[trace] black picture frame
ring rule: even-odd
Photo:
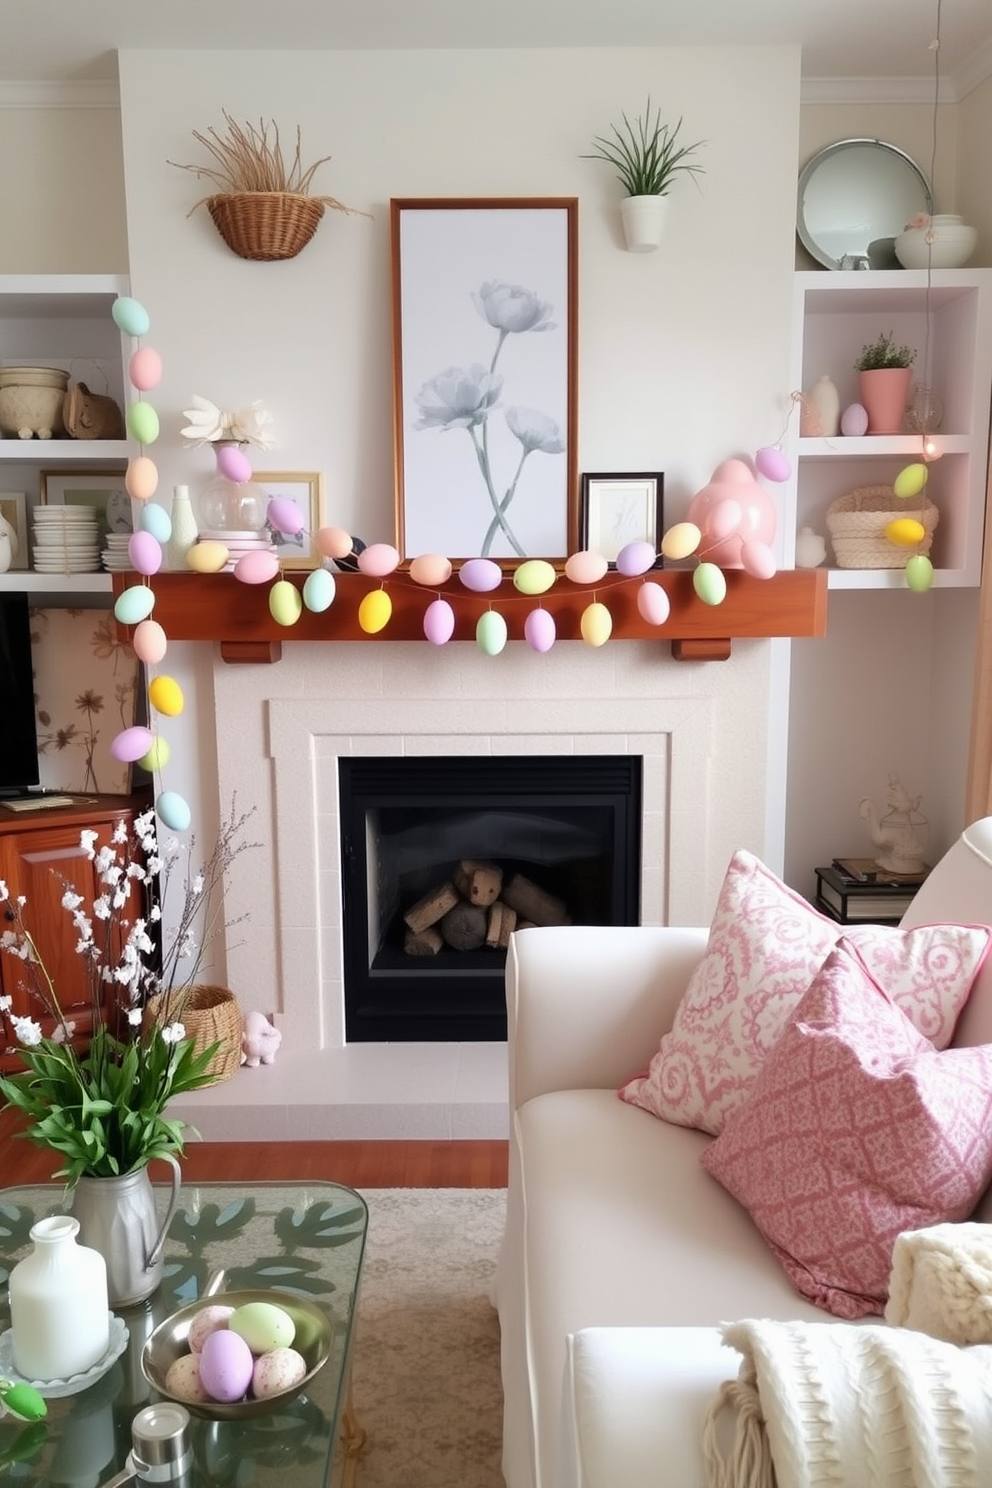
[[[601,553],[613,569],[619,551],[632,541],[649,541],[658,554],[655,567],[662,567],[660,546],[663,533],[664,477],[662,472],[624,473],[583,473],[581,480],[579,522],[581,548]]]

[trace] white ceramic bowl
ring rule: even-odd
[[[931,228],[933,243],[927,242],[925,229],[911,228],[896,236],[895,253],[903,267],[913,269],[942,268],[958,268],[966,264],[973,254],[977,241],[977,229],[954,219],[934,217]]]

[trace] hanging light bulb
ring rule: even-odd
[[[944,406],[941,400],[926,382],[916,382],[912,390],[909,404],[906,411],[906,422],[911,431],[925,435],[931,434],[940,429],[944,416]]]

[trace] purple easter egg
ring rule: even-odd
[[[237,445],[219,445],[215,452],[216,467],[219,473],[236,483],[240,484],[252,479],[252,465],[244,453]]]
[[[149,531],[139,530],[132,533],[128,541],[128,553],[131,564],[136,571],[147,576],[154,574],[160,569],[163,559],[163,552],[161,544]]]
[[[776,482],[783,482],[789,479],[791,472],[791,464],[780,448],[773,446],[760,448],[755,454],[755,466],[759,473],[767,479]]]
[[[866,409],[859,403],[855,402],[846,407],[842,414],[840,424],[841,433],[847,437],[860,437],[865,435],[868,430],[869,418]]]
[[[657,559],[657,553],[653,544],[643,540],[639,540],[625,545],[618,553],[616,563],[617,571],[628,577],[640,575],[653,567]]]
[[[142,757],[151,747],[154,737],[151,730],[142,726],[131,726],[115,736],[110,745],[110,752],[114,759],[122,763],[130,763]]]
[[[450,641],[455,625],[455,616],[452,607],[446,600],[438,599],[430,604],[425,612],[423,626],[425,637],[432,645],[441,646]]]
[[[525,619],[524,634],[528,644],[535,652],[542,653],[549,652],[556,640],[556,626],[553,616],[543,608],[537,608],[529,613]]]
[[[299,507],[292,499],[284,497],[273,497],[267,504],[267,518],[272,527],[283,534],[296,535],[303,529],[304,519]]]
[[[502,580],[502,571],[494,561],[483,558],[474,558],[463,563],[458,571],[459,580],[465,587],[474,592],[488,592],[499,587]]]

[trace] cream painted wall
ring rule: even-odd
[[[985,264],[992,263],[992,77],[969,93],[959,108],[958,146],[959,150],[960,210],[967,221],[979,228],[979,244],[975,261]]]
[[[0,108],[0,200],[3,204],[3,230],[0,236],[0,273],[122,273],[127,271],[127,237],[125,221],[120,113],[116,108],[38,109]]]

